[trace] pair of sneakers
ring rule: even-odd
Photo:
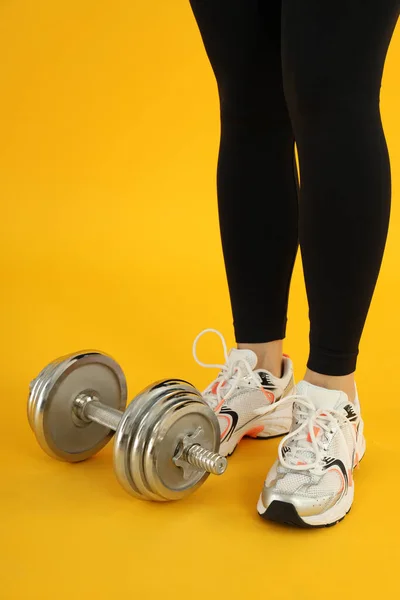
[[[304,381],[295,385],[292,360],[287,356],[283,357],[282,374],[280,378],[263,369],[257,369],[257,356],[252,350],[232,349],[229,353],[222,333],[208,328],[198,335],[193,345],[193,354],[197,363],[204,367],[217,368],[221,371],[203,393],[203,397],[217,415],[221,431],[221,442],[220,453],[225,456],[231,455],[243,437],[268,438],[286,434],[281,441],[278,450],[278,458],[268,474],[258,501],[257,509],[262,518],[305,528],[329,526],[341,520],[350,510],[354,496],[353,470],[357,466],[365,451],[365,441],[358,397],[352,403],[344,392],[321,388]],[[224,348],[225,365],[207,364],[200,361],[197,355],[197,343],[206,332],[214,332],[220,337]]]

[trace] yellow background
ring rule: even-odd
[[[275,457],[278,441],[243,441],[223,478],[215,478],[184,502],[166,505],[144,503],[128,497],[112,475],[110,446],[92,461],[74,466],[53,461],[40,450],[28,426],[25,412],[28,383],[50,359],[88,346],[109,351],[122,365],[128,378],[130,397],[152,380],[171,375],[187,378],[202,388],[215,374],[195,366],[191,356],[191,341],[202,327],[218,327],[233,344],[230,310],[219,238],[214,184],[219,128],[216,88],[187,0],[37,0],[0,0],[0,193],[2,210],[0,220],[1,302],[0,321],[1,451],[0,598],[52,599],[109,598],[122,594],[136,598],[290,598],[332,598],[380,594],[395,597],[399,591],[398,572],[399,509],[398,386],[400,207],[400,31],[396,31],[388,56],[382,90],[382,110],[393,170],[393,210],[387,253],[362,344],[358,380],[368,432],[368,452],[356,477],[356,499],[351,515],[335,528],[305,532],[264,523],[254,511],[262,480]],[[297,378],[302,377],[307,351],[307,309],[299,264],[293,280],[287,350],[295,360]],[[217,341],[206,339],[200,349],[203,360],[223,360]]]

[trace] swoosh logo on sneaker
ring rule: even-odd
[[[221,442],[226,441],[230,438],[234,431],[238,422],[239,418],[238,414],[233,410],[229,408],[223,407],[222,408],[218,415],[218,420],[220,421],[221,437]]]
[[[349,486],[349,481],[348,474],[346,468],[344,464],[340,459],[336,459],[331,457],[324,457],[324,463],[323,470],[330,470],[331,468],[338,467],[339,472],[342,474],[344,482],[344,490],[346,494]]]

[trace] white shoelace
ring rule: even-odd
[[[299,418],[304,420],[298,428],[284,437],[279,444],[278,453],[280,464],[288,470],[303,471],[315,468],[320,462],[323,453],[327,451],[327,447],[322,435],[315,435],[314,427],[331,434],[338,429],[343,439],[345,447],[349,449],[342,430],[339,425],[342,420],[348,423],[346,415],[334,409],[316,409],[311,400],[306,396],[294,394],[281,399],[277,402],[253,411],[261,415],[265,415],[287,403],[293,403],[307,410],[299,413]],[[261,382],[245,358],[229,362],[228,350],[224,336],[218,330],[209,328],[204,330],[198,334],[193,343],[193,357],[200,366],[207,368],[218,368],[220,373],[209,389],[218,381],[216,389],[216,405],[213,410],[217,410],[221,405],[226,402],[239,386],[240,380],[245,376],[249,377],[257,387],[261,387]],[[207,333],[214,333],[221,339],[226,364],[211,364],[200,361],[197,354],[197,347],[199,340]],[[356,432],[350,423],[349,426],[353,438],[356,455],[361,456]],[[283,448],[291,441],[297,442],[295,447],[291,446],[290,461],[286,460]],[[228,381],[231,385],[229,391],[222,397],[221,389]],[[306,461],[305,453],[312,452],[315,458],[312,462]],[[297,457],[300,464],[294,463]],[[352,459],[349,452],[350,464]]]
[[[218,381],[216,392],[217,401],[215,410],[219,408],[222,404],[228,400],[239,386],[239,382],[244,377],[248,377],[257,387],[261,387],[261,381],[248,362],[244,357],[233,361],[229,361],[227,346],[225,339],[221,332],[215,329],[205,329],[197,335],[193,343],[193,356],[196,362],[201,366],[207,368],[218,368],[220,373],[215,381]],[[197,351],[197,345],[200,339],[207,333],[213,333],[219,336],[222,343],[224,354],[225,364],[214,364],[204,363],[198,358]],[[229,390],[222,398],[222,388],[228,381],[231,385]],[[215,382],[209,386],[215,385]]]
[[[338,422],[345,421],[349,426],[353,439],[356,455],[360,456],[360,450],[356,432],[352,425],[347,421],[347,417],[339,411],[325,408],[317,409],[307,396],[293,395],[285,398],[278,404],[282,405],[288,401],[294,402],[307,410],[299,413],[300,419],[304,417],[304,422],[295,430],[286,435],[279,444],[278,453],[279,460],[281,465],[288,470],[303,471],[309,470],[315,468],[320,462],[322,454],[328,449],[323,437],[315,434],[314,426],[315,427],[332,435],[338,429],[343,439],[344,445],[348,451],[350,464],[352,464],[353,457],[350,454],[342,429],[338,426]],[[290,462],[285,459],[285,453],[282,449],[292,440],[296,442],[296,446],[290,446],[291,450],[290,455]],[[311,451],[314,455],[314,460],[309,462],[304,455]],[[300,458],[298,465],[294,463],[295,458]]]

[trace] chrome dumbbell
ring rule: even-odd
[[[70,462],[83,461],[98,452],[116,432],[114,447],[114,467],[118,479],[127,492],[142,499],[160,501],[181,499],[200,487],[211,473],[219,475],[226,470],[227,460],[218,454],[220,442],[220,431],[217,418],[205,402],[198,390],[185,380],[173,379],[160,381],[146,388],[126,408],[127,390],[125,377],[119,365],[108,355],[95,351],[86,351],[69,355],[50,363],[31,384],[28,402],[28,416],[31,427],[41,447],[51,457]]]

